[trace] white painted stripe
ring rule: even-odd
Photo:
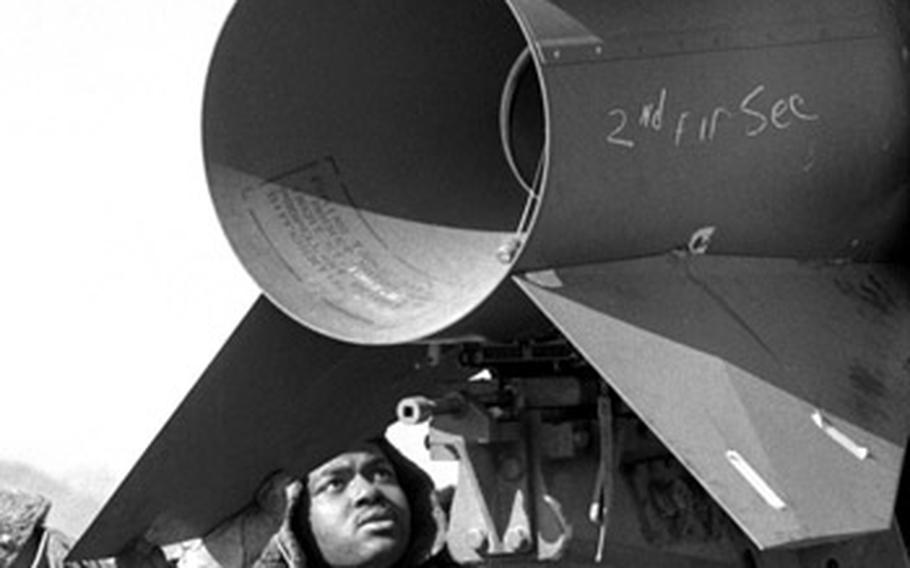
[[[869,455],[869,449],[858,444],[848,436],[835,427],[828,421],[824,417],[820,411],[816,410],[812,415],[812,420],[821,430],[855,457],[860,460],[865,460]]]
[[[758,473],[739,453],[734,450],[727,450],[726,457],[733,466],[765,501],[770,506],[776,510],[783,510],[787,505]]]

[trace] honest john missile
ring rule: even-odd
[[[392,420],[430,422],[428,444],[433,458],[458,460],[460,474],[451,509],[447,547],[458,562],[630,566],[909,566],[895,514],[910,419],[910,194],[907,169],[910,6],[887,0],[459,0],[238,0],[225,25],[210,65],[203,116],[205,162],[213,202],[232,248],[264,293],[79,542],[73,558],[111,556],[138,536],[162,544],[204,535],[244,506],[271,471],[301,474],[360,436],[379,431]]]

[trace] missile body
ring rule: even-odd
[[[205,152],[212,194],[228,236],[247,269],[273,301],[301,323],[341,340],[370,344],[515,335],[534,319],[503,282],[511,273],[638,258],[684,248],[700,229],[712,229],[709,254],[823,260],[888,260],[906,235],[909,192],[904,182],[907,123],[906,65],[899,23],[886,2],[851,0],[800,2],[620,2],[516,0],[504,3],[470,1],[451,6],[440,0],[380,4],[281,1],[268,3],[239,2],[225,29],[212,63],[205,101]]]

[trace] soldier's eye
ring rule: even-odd
[[[319,481],[315,488],[313,495],[317,495],[323,493],[337,493],[343,490],[345,486],[345,479],[341,477],[328,477]]]
[[[373,473],[374,479],[378,481],[391,481],[395,480],[395,471],[389,466],[384,465],[376,467]]]

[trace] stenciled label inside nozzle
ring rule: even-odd
[[[309,164],[243,192],[244,203],[259,233],[265,238],[282,265],[297,283],[291,286],[300,289],[300,294],[292,293],[291,302],[301,301],[304,306],[318,300],[336,312],[362,323],[382,327],[394,327],[404,318],[423,311],[436,300],[437,291],[428,277],[394,252],[368,222],[368,217],[375,214],[359,209],[353,202],[334,159],[330,157]],[[286,292],[292,287],[281,286]],[[305,319],[307,314],[297,314]]]

